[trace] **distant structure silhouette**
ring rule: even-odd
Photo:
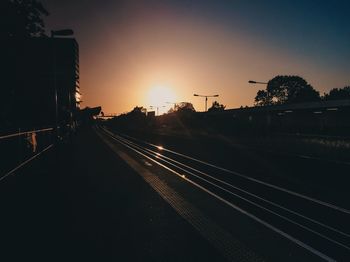
[[[5,43],[7,52],[1,61],[2,65],[6,73],[2,80],[6,87],[2,90],[1,103],[2,120],[13,128],[21,128],[53,126],[57,123],[63,129],[77,121],[76,114],[79,109],[81,100],[81,95],[79,83],[79,49],[78,44],[74,38],[56,38],[36,37],[34,38],[24,38],[20,39],[14,38],[8,39]]]
[[[3,0],[1,4],[0,19],[2,31],[1,67],[3,71],[2,78],[2,87],[0,98],[0,120],[1,124],[0,131],[24,129],[28,130],[37,128],[58,126],[60,130],[75,125],[77,120],[76,116],[80,106],[81,98],[79,83],[79,49],[76,40],[72,38],[54,38],[54,33],[50,39],[45,35],[45,26],[43,17],[50,14],[38,0]],[[70,29],[64,32],[72,32]]]

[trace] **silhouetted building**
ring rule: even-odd
[[[152,119],[156,118],[155,117],[155,111],[148,111],[147,114],[147,118]]]
[[[233,130],[244,133],[248,130],[257,133],[275,132],[296,133],[323,134],[349,136],[350,128],[350,100],[332,100],[330,101],[325,101],[301,103],[279,105],[251,107],[243,108],[231,109],[219,112],[207,113],[202,113],[204,117],[206,115],[213,121],[224,128],[229,127]]]
[[[10,128],[36,128],[55,125],[57,120],[58,125],[62,127],[67,125],[71,125],[75,123],[77,110],[79,110],[80,99],[79,74],[79,49],[76,40],[72,38],[28,38],[24,39],[12,39],[5,42],[5,48],[1,51],[3,54],[2,65],[4,76],[1,81],[4,85],[1,97],[1,102],[0,119],[1,123]]]
[[[81,124],[91,124],[95,118],[96,119],[102,112],[102,109],[99,105],[98,107],[95,107],[91,108],[87,107],[79,111],[78,116],[78,117],[81,122]]]

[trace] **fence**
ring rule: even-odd
[[[28,130],[30,131],[21,131],[20,128],[17,132],[9,134],[0,134],[0,181],[6,177],[12,174],[17,170],[30,162],[46,151],[53,147],[55,140],[55,129],[50,127],[51,128]]]

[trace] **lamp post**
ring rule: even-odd
[[[164,106],[150,106],[148,107],[152,109],[155,108],[157,109],[156,113],[157,111],[157,117],[159,114],[159,108],[162,107],[166,107]]]
[[[268,134],[270,132],[271,122],[271,115],[270,111],[268,111],[266,121],[267,125],[266,123],[266,129],[265,129]],[[259,84],[268,85],[268,83],[266,82],[262,82],[251,80],[249,80],[248,83],[253,84]],[[266,88],[267,97],[267,101],[268,105],[271,105],[270,100],[270,94],[268,88]]]
[[[51,38],[55,36],[69,36],[74,34],[73,30],[69,29],[64,29],[60,30],[51,30]]]
[[[249,80],[248,83],[253,84],[266,84],[266,85],[269,83],[265,82],[261,82],[252,80]]]
[[[164,102],[167,104],[172,104],[174,107],[174,112],[176,109],[177,104],[182,103],[180,102]]]
[[[69,29],[64,29],[62,30],[51,30],[51,34],[50,35],[52,47],[53,65],[53,85],[54,89],[55,109],[55,122],[56,134],[57,138],[59,137],[58,124],[58,96],[56,76],[56,52],[54,40],[55,36],[69,36],[74,34],[73,30]],[[71,95],[69,91],[69,101],[71,101]]]
[[[201,97],[205,97],[205,113],[207,110],[207,105],[208,97],[217,97],[220,95],[204,95],[194,94],[194,96]]]
[[[251,80],[249,80],[248,83],[253,84],[261,84],[265,85],[269,84],[267,82],[263,82]],[[267,103],[270,104],[270,94],[268,88],[266,88],[267,98]]]

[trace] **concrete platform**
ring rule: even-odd
[[[90,129],[80,131],[70,143],[62,144],[57,151],[53,150],[0,183],[1,225],[1,246],[0,261],[21,261],[25,260],[42,261],[164,261],[222,261],[223,259],[211,245],[199,235],[200,234],[182,218],[137,174],[111,151]]]

